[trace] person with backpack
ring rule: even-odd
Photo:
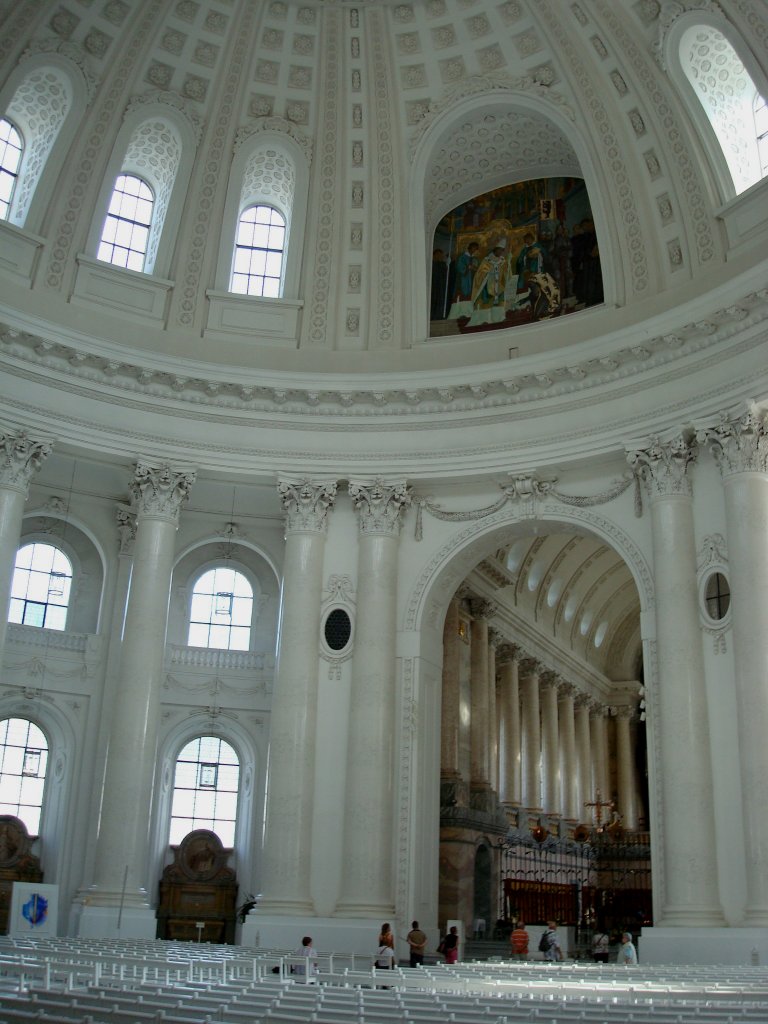
[[[563,961],[563,954],[557,931],[557,925],[555,921],[548,921],[547,928],[542,934],[539,944],[539,951],[543,953],[545,960],[554,961]]]

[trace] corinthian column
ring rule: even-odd
[[[378,479],[371,485],[349,482],[349,492],[359,517],[358,595],[355,650],[352,671],[352,692],[349,729],[346,800],[344,810],[344,862],[342,866],[342,895],[336,911],[353,917],[392,915],[394,904],[392,853],[394,761],[394,719],[396,680],[396,598],[398,546],[403,511],[411,503],[410,489],[402,482],[391,484]]]
[[[92,905],[111,906],[119,902],[123,907],[141,910],[149,905],[147,869],[159,711],[169,598],[174,551],[174,537],[182,504],[187,500],[195,473],[138,462],[131,488],[137,515],[131,579],[127,602],[120,663],[106,765],[96,845],[94,880],[88,902]]]
[[[592,816],[586,805],[594,800],[591,777],[590,705],[591,701],[587,694],[580,694],[575,699],[574,723],[575,727],[576,751],[576,798],[577,820],[581,822],[592,821]]]
[[[502,642],[501,634],[493,628],[489,628],[488,637],[488,725],[487,742],[489,749],[489,782],[492,790],[498,794],[499,782],[499,741],[496,684],[496,668],[497,650]]]
[[[11,588],[17,552],[20,540],[24,508],[31,478],[51,451],[51,444],[33,441],[22,430],[14,433],[0,433],[0,665],[5,644]]]
[[[285,516],[285,550],[281,596],[280,635],[271,714],[266,821],[263,859],[263,893],[260,911],[279,914],[309,914],[314,910],[310,889],[312,842],[311,828],[314,785],[318,689],[318,643],[320,631],[322,576],[328,510],[334,506],[336,483],[317,483],[305,480],[297,483],[280,480],[278,488]]]
[[[459,773],[460,696],[459,685],[459,601],[455,597],[449,605],[444,625],[443,644],[442,702],[441,715],[441,777],[452,780],[458,779]]]
[[[558,692],[559,680],[555,673],[548,671],[542,674],[541,687],[541,724],[543,783],[543,808],[545,813],[552,816],[560,814],[559,757],[558,714]]]
[[[521,805],[521,734],[517,648],[507,643],[499,649],[498,656],[500,667],[499,700],[499,796],[502,803],[509,809],[515,809]]]
[[[532,659],[525,659],[520,663],[521,681],[521,705],[523,761],[523,806],[530,811],[541,811],[541,736],[539,682],[539,663]]]
[[[746,847],[746,905],[744,925],[768,927],[768,791],[765,784],[765,746],[768,733],[768,696],[765,691],[768,669],[768,632],[766,628],[766,595],[768,591],[768,431],[764,417],[750,410],[742,416],[722,416],[718,427],[702,433],[719,466],[724,486],[730,580],[741,785]]]
[[[559,699],[559,724],[561,779],[561,811],[564,818],[577,823],[580,819],[577,783],[578,778],[576,748],[576,739],[574,709],[575,689],[572,684],[565,682],[560,686]]]
[[[477,809],[488,809],[490,797],[490,783],[491,761],[489,737],[490,732],[489,641],[489,619],[495,614],[497,607],[489,601],[473,598],[470,602],[470,609],[473,619],[471,626],[470,672],[470,734],[471,756],[471,803]]]
[[[630,724],[634,713],[631,707],[618,707],[616,711],[616,755],[617,775],[618,811],[621,817],[623,826],[627,831],[636,831],[638,826],[637,787],[636,771],[631,739]]]
[[[654,439],[648,448],[630,455],[630,461],[642,479],[650,496],[654,575],[659,709],[653,720],[659,727],[658,743],[663,771],[660,778],[663,849],[661,911],[657,926],[723,926],[724,920],[719,902],[708,717],[699,618],[691,484],[687,472],[696,452],[680,437],[669,444]]]

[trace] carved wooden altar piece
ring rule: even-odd
[[[7,934],[8,930],[13,882],[43,882],[43,875],[38,857],[30,852],[32,841],[23,822],[19,818],[9,815],[0,815],[0,934]]]
[[[164,869],[160,887],[160,895],[157,916],[157,937],[162,939],[191,940],[218,943],[234,943],[237,889],[236,873],[226,865],[231,850],[225,849],[217,835],[209,830],[197,830],[188,834],[178,847],[172,847],[175,861]]]

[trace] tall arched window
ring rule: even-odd
[[[154,197],[151,189],[142,179],[134,175],[122,174],[117,178],[110,202],[97,254],[99,259],[112,264],[141,272],[144,268],[154,203]]]
[[[207,829],[216,833],[225,847],[234,847],[240,767],[237,754],[227,742],[215,736],[201,736],[187,743],[180,753],[176,763],[169,840],[171,845],[178,845],[189,832],[198,829]]]
[[[48,757],[48,743],[42,731],[30,720],[19,718],[10,718],[0,721],[0,814],[14,815],[22,820],[31,836],[37,836],[39,832]]]
[[[0,123],[0,219],[7,219],[9,214],[13,195],[18,177],[18,173],[23,150],[22,138],[15,126],[6,118],[1,118]]]
[[[760,126],[756,123],[758,111],[765,106],[765,99],[744,63],[726,36],[712,24],[696,24],[687,28],[680,38],[679,54],[680,64],[718,140],[737,195],[761,179],[766,173],[765,155],[761,159]],[[762,122],[762,132],[767,126]]]
[[[284,217],[273,207],[265,205],[256,205],[245,209],[239,218],[231,283],[231,291],[240,294],[267,297],[280,297],[281,291],[286,225]]]
[[[245,651],[249,650],[253,603],[253,590],[250,583],[242,573],[225,566],[218,566],[200,575],[194,586],[191,604],[188,642],[189,646]]]
[[[23,546],[18,550],[11,590],[9,617],[10,622],[59,630],[65,629],[72,582],[72,564],[60,549],[46,543],[34,542]]]

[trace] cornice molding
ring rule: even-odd
[[[452,369],[442,374],[423,371],[410,376],[413,386],[404,384],[405,375],[380,373],[375,384],[366,375],[329,377],[329,385],[306,386],[302,375],[272,373],[273,382],[263,384],[264,374],[222,370],[212,366],[210,376],[201,376],[180,359],[176,371],[138,358],[136,352],[126,352],[125,357],[90,350],[73,339],[55,341],[0,321],[0,350],[20,362],[101,392],[129,393],[182,407],[203,406],[233,411],[340,418],[357,417],[435,416],[444,413],[476,413],[571,396],[592,404],[595,389],[658,371],[658,376],[696,356],[706,355],[768,319],[768,288],[744,295],[738,302],[706,314],[700,321],[688,322],[634,344],[583,359],[563,362],[563,350],[554,354],[551,368],[526,372],[502,372],[498,363],[488,365],[487,375],[472,369],[473,382],[461,383]],[[761,337],[752,337],[752,347],[765,343]],[[414,382],[423,377],[423,387]]]

